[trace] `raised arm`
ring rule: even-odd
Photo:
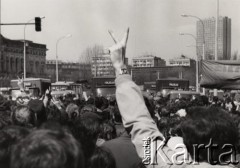
[[[128,29],[125,34],[122,40],[118,42],[111,32],[110,34],[116,44],[110,48],[110,53],[112,62],[116,72],[116,81],[115,79],[116,87],[116,97],[119,108],[123,121],[124,127],[128,130],[131,135],[132,141],[136,148],[138,155],[143,158],[144,156],[144,139],[150,138],[151,139],[157,139],[157,137],[159,141],[164,141],[164,138],[160,132],[159,132],[156,124],[151,117],[148,111],[144,101],[143,97],[139,88],[132,80],[130,74],[123,74],[121,69],[124,65],[123,60],[126,52],[121,52],[126,50],[126,46],[128,37],[129,29]]]

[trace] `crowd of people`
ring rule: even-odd
[[[116,44],[110,48],[111,59],[116,72],[116,97],[91,97],[86,100],[80,97],[76,98],[70,94],[53,98],[48,90],[41,98],[32,98],[24,94],[23,81],[18,81],[22,92],[15,101],[7,99],[0,95],[0,168],[142,168],[146,167],[163,168],[177,167],[186,168],[203,168],[220,167],[224,168],[239,167],[238,162],[240,150],[240,112],[238,96],[233,97],[226,95],[223,100],[216,97],[210,99],[205,96],[194,97],[189,99],[185,98],[170,99],[166,96],[159,94],[155,96],[143,94],[140,89],[133,81],[123,65],[123,57],[125,52],[129,29],[120,43],[114,37],[111,31],[110,33]]]
[[[90,98],[87,100],[79,98],[77,99],[71,94],[54,98],[47,94],[42,98],[19,97],[16,101],[8,100],[0,95],[0,167],[23,168],[35,167],[40,168],[78,167],[95,168],[107,168],[148,167],[139,153],[140,150],[143,156],[144,152],[134,143],[140,143],[140,147],[143,146],[143,139],[147,137],[135,137],[132,126],[137,130],[137,134],[141,133],[144,122],[148,122],[149,131],[153,131],[152,125],[158,128],[159,137],[164,141],[164,145],[169,146],[172,151],[176,150],[174,146],[177,142],[184,144],[188,152],[194,157],[192,144],[208,144],[210,139],[215,143],[222,145],[229,143],[234,145],[236,157],[240,150],[239,146],[240,114],[237,102],[234,97],[226,96],[222,100],[215,97],[211,100],[205,96],[195,97],[191,99],[183,98],[179,98],[170,100],[168,96],[164,96],[160,94],[154,96],[145,94],[142,99],[139,91],[139,99],[132,100],[122,97],[127,101],[132,104],[131,106],[119,104],[114,97],[109,98],[101,97]],[[209,159],[204,151],[199,153],[198,161],[201,162]],[[143,115],[143,121],[137,125],[137,119]],[[214,153],[212,161],[216,160],[220,153]],[[140,114],[144,111],[138,111],[141,107],[148,113]],[[121,115],[121,109],[129,114]],[[127,90],[123,92],[130,94]],[[138,95],[133,93],[133,97]],[[148,119],[144,119],[147,115]]]

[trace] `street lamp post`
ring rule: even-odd
[[[34,20],[35,19],[32,19],[28,21],[24,26],[24,75],[23,77],[25,80],[26,76],[26,28],[27,24]]]
[[[199,92],[199,73],[198,68],[199,70],[198,63],[198,56],[197,54],[196,63],[196,92]],[[196,37],[192,34],[188,33],[180,33],[180,35],[184,35],[191,36],[193,39],[194,37],[195,42],[197,43]],[[197,50],[197,45],[196,47],[196,52]],[[197,51],[196,53],[198,53]]]
[[[67,34],[67,35],[61,37],[57,40],[56,45],[56,81],[57,83],[59,79],[58,75],[59,77],[58,70],[58,45],[60,41],[66,38],[68,38],[72,36],[71,34]]]
[[[26,77],[26,27],[30,22],[34,20],[35,19],[32,19],[28,21],[24,26],[24,43],[23,41],[24,45],[24,80]],[[41,19],[44,19],[46,17],[41,17]]]
[[[205,60],[205,28],[203,20],[196,16],[183,14],[180,16],[185,17],[192,17],[198,20],[199,20],[202,25],[203,33],[203,43],[202,48],[203,46],[202,50],[203,54],[202,55],[202,59]],[[205,92],[205,88],[203,88],[203,95],[207,94]]]

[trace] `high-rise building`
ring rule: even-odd
[[[216,19],[214,18],[203,19],[203,25],[202,24],[201,21],[197,21],[197,49],[197,55],[201,55],[202,57],[203,49],[203,43],[205,38],[205,59],[210,60],[214,60],[215,56],[215,35]],[[227,17],[219,17],[218,22],[218,45],[217,50],[218,60],[229,60],[231,57],[231,19]],[[203,27],[204,24],[204,30]]]

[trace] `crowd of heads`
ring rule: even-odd
[[[76,99],[70,94],[58,98],[53,101],[46,97],[42,99],[31,99],[27,102],[22,103],[17,101],[8,100],[0,94],[0,167],[9,168],[7,167],[18,168],[27,168],[31,167],[38,168],[81,168],[93,167],[95,168],[104,166],[109,168],[116,167],[115,161],[110,152],[100,147],[102,143],[117,137],[117,134],[114,121],[114,111],[119,111],[117,110],[116,100],[109,101],[103,97],[99,98],[91,98],[87,101],[80,99]],[[97,142],[101,142],[98,146]],[[121,132],[118,133],[118,137],[121,133]]]
[[[115,158],[111,151],[104,147],[104,143],[115,139],[119,137],[126,131],[122,126],[122,119],[115,98],[108,99],[104,97],[95,97],[90,98],[86,101],[80,98],[76,99],[70,94],[53,101],[48,98],[38,99],[29,99],[28,103],[20,104],[16,101],[8,100],[0,95],[0,167],[13,168],[81,168],[112,168],[117,167]],[[231,144],[235,147],[237,152],[239,152],[240,114],[236,100],[228,96],[223,99],[214,98],[210,99],[204,95],[193,99],[180,98],[171,100],[158,94],[158,97],[149,98],[149,96],[144,97],[146,106],[152,118],[156,123],[160,132],[164,135],[166,142],[172,137],[182,137],[185,145],[192,158],[202,162],[209,162],[207,152],[203,150],[199,153],[198,158],[195,158],[193,144],[201,144],[208,145],[211,140],[218,145]],[[224,151],[216,150],[212,157],[217,158]],[[140,164],[136,167],[144,167],[144,165]]]
[[[187,98],[177,98],[171,100],[165,97],[160,96],[154,97],[154,96],[148,101],[153,101],[155,105],[155,114],[153,118],[156,122],[159,130],[163,134],[167,141],[173,137],[181,137],[186,148],[192,159],[196,162],[206,162],[212,164],[228,164],[232,163],[237,164],[237,160],[231,161],[230,157],[236,158],[240,152],[239,148],[240,142],[239,132],[240,128],[240,114],[238,93],[234,94],[224,94],[221,98],[216,96],[208,95],[210,96],[195,96]],[[215,148],[213,153],[209,155],[209,148],[215,145]],[[221,158],[223,154],[230,151],[231,151],[229,155],[223,158]],[[228,144],[232,149],[225,148]],[[202,149],[198,151],[202,146],[205,150]]]

